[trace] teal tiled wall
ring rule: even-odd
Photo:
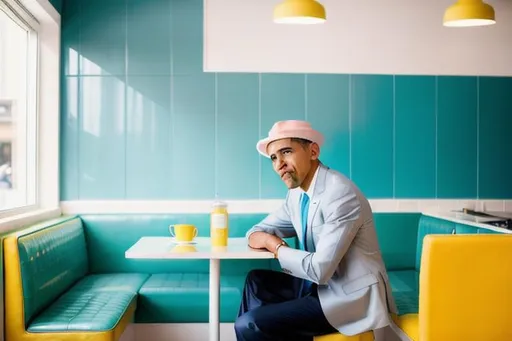
[[[307,119],[327,136],[321,155],[323,162],[351,177],[370,198],[512,198],[512,145],[509,132],[512,125],[512,78],[501,77],[437,76],[202,73],[202,0],[91,0],[84,2],[64,0],[62,23],[62,58],[63,64],[61,134],[61,200],[128,199],[211,199],[217,192],[221,197],[233,199],[283,198],[286,190],[266,159],[259,156],[255,149],[256,141],[265,135],[277,119]]]

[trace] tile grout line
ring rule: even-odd
[[[392,88],[393,94],[393,141],[393,155],[392,153],[393,164],[392,193],[392,197],[396,199],[396,77],[397,76],[393,75],[393,90]]]
[[[349,91],[348,96],[348,107],[349,111],[348,114],[349,136],[349,178],[353,180],[352,177],[352,82],[353,82],[351,73],[348,76],[349,85],[348,90]]]
[[[438,86],[438,76],[435,76],[435,195],[434,195],[437,200],[438,197],[438,91],[439,93]]]
[[[215,100],[214,107],[214,164],[214,197],[218,199],[219,191],[218,193],[219,188],[218,179],[219,172],[218,168],[219,166],[218,157],[219,159],[218,150],[218,74],[216,71],[214,74],[214,102]]]
[[[128,172],[128,166],[127,162],[128,154],[128,103],[128,65],[129,62],[128,57],[129,48],[128,50],[128,2],[125,1],[125,5],[124,8],[125,12],[124,29],[125,37],[124,44],[124,76],[123,74],[124,82],[123,90],[124,92],[124,98],[123,102],[124,108],[123,126],[124,134],[124,165],[123,169],[124,173],[124,192],[123,197],[127,200],[128,186],[128,178],[127,180]]]
[[[79,4],[78,44],[78,53],[79,57],[77,59],[77,109],[76,107],[77,113],[77,135],[76,139],[77,143],[76,154],[77,169],[76,171],[77,193],[77,199],[80,200],[80,176],[80,135],[81,123],[83,119],[83,111],[81,108],[81,104],[83,100],[82,88],[81,65],[81,60],[80,55],[82,47],[82,7],[82,1]],[[60,184],[60,178],[59,181]]]
[[[262,96],[261,92],[262,86],[262,77],[261,73],[258,73],[258,141],[261,137],[261,104]],[[259,154],[258,159],[258,196],[260,200],[262,196],[262,166],[261,157]]]
[[[169,150],[171,154],[171,161],[170,170],[171,174],[170,179],[174,177],[172,173],[173,173],[174,165],[176,159],[174,155],[175,154],[173,150],[174,146],[174,126],[175,128],[174,122],[175,116],[174,107],[175,103],[174,98],[174,60],[173,56],[174,48],[173,43],[172,26],[173,24],[172,3],[169,8],[170,13],[169,14],[169,27],[168,27],[170,34],[170,61],[169,59],[170,67],[170,110],[169,125],[168,129],[169,135],[168,141],[169,145]],[[169,183],[169,192],[172,193],[173,191],[173,184],[172,179]]]
[[[480,152],[479,147],[480,143],[479,138],[480,140],[480,131],[479,127],[480,119],[480,77],[477,76],[477,80],[476,85],[477,91],[476,116],[476,171],[476,198],[478,199],[480,198],[479,187],[479,171],[480,173],[479,164]]]

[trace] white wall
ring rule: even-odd
[[[507,75],[512,75],[512,0],[487,0],[496,10],[497,25],[472,28],[449,28],[442,26],[443,11],[457,0],[320,0],[327,10],[327,23],[322,25],[290,26],[273,24],[272,19],[273,7],[284,0],[205,0],[205,16],[204,65],[205,71],[234,72],[357,73],[388,74]]]

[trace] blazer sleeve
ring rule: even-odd
[[[316,252],[309,252],[286,247],[278,249],[278,257],[281,267],[293,276],[307,279],[318,284],[326,284],[328,280],[332,277],[338,265],[343,257],[346,253],[359,229],[359,225],[354,223],[359,219],[361,208],[356,192],[349,186],[337,186],[336,190],[331,192],[322,199],[324,217],[324,225],[319,227],[320,232],[316,246]]]
[[[260,222],[252,227],[246,234],[247,242],[251,234],[255,232],[265,232],[271,234],[276,235],[281,238],[286,238],[296,236],[296,232],[291,221],[291,217],[288,208],[288,204],[289,194],[288,194],[285,201],[280,208],[276,211],[270,214]]]

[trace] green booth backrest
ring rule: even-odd
[[[478,233],[478,228],[474,226],[457,223],[455,223],[455,228],[456,234],[474,234]]]
[[[157,273],[179,272],[184,273],[190,273],[194,272],[205,273],[209,272],[209,265],[207,260],[147,260],[125,259],[125,251],[130,247],[140,238],[144,236],[169,236],[168,226],[171,224],[186,223],[194,224],[198,229],[198,236],[209,236],[210,215],[206,214],[85,214],[80,216],[83,222],[86,236],[91,272],[96,273],[122,272]],[[414,269],[415,262],[418,219],[422,215],[418,213],[374,213],[377,232],[384,260],[389,270]],[[230,260],[222,262],[221,271],[226,274],[237,274],[244,273],[254,268],[265,268],[280,269],[277,260]],[[263,219],[267,214],[230,214],[229,219],[229,237],[244,237],[248,229]],[[286,241],[296,246],[297,240],[293,238]]]
[[[85,238],[82,222],[79,218],[75,218],[31,233],[18,238],[18,243],[23,289],[25,321],[26,325],[36,315],[87,273],[88,269],[88,262]]]
[[[388,271],[407,270],[411,270],[415,268],[416,252],[416,246],[418,230],[418,225],[421,213],[374,213],[374,217],[377,236],[385,264]]]
[[[419,222],[418,231],[417,249],[416,258],[416,264],[415,268],[418,272],[420,270],[422,249],[423,241],[424,237],[429,234],[452,234],[456,233],[456,223],[451,221],[440,219],[434,217],[422,215]]]
[[[478,228],[478,229],[477,233],[480,234],[501,234],[504,232],[500,232],[488,229],[482,228]]]
[[[209,236],[210,214],[85,214],[80,216],[84,224],[90,263],[90,269],[92,273],[126,272],[151,273],[150,274],[175,272],[184,273],[209,273],[209,260],[157,260],[125,259],[125,252],[143,236],[170,236],[168,225],[186,223],[195,225],[198,229],[198,237],[204,237]],[[222,262],[221,269],[222,274],[243,274],[254,268],[274,268],[278,267],[276,260],[227,260]],[[267,215],[264,214],[230,214],[229,219],[229,237],[244,237],[247,230]],[[294,243],[293,239],[287,241]]]
[[[455,230],[456,228],[456,234],[501,234],[504,232],[500,232],[484,228],[464,224],[456,223]]]

